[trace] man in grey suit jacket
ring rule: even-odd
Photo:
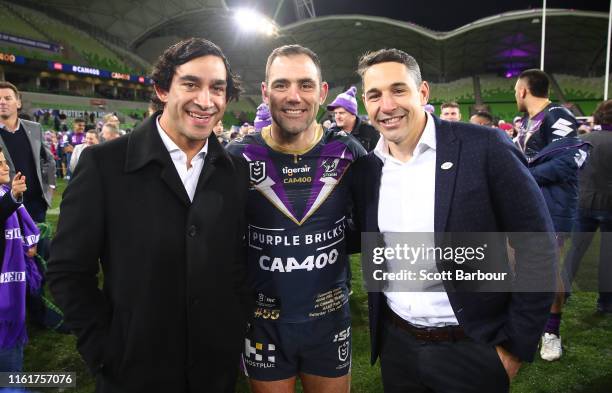
[[[49,148],[44,144],[42,128],[40,124],[18,118],[18,111],[21,107],[20,93],[16,87],[9,82],[1,81],[0,87],[0,143],[10,168],[11,179],[17,171],[22,173],[26,178],[27,190],[24,194],[24,205],[36,223],[45,222],[46,211],[51,202],[52,194],[55,184],[55,162]]]
[[[13,178],[18,171],[25,177],[27,189],[23,195],[23,204],[30,215],[37,224],[45,222],[47,208],[51,205],[52,194],[55,187],[55,162],[49,149],[44,142],[41,124],[18,118],[18,111],[21,107],[20,93],[14,85],[8,82],[0,81],[0,143],[10,169],[10,177]],[[63,331],[61,315],[46,306],[42,299],[43,290],[36,294],[27,294],[27,306],[30,322],[57,330]],[[48,239],[40,239],[37,252],[43,258],[47,259]]]

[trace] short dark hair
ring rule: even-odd
[[[549,93],[550,79],[546,73],[538,69],[530,69],[522,72],[519,76],[519,80],[523,80],[526,84],[529,91],[534,97],[545,98],[549,98]]]
[[[455,108],[459,109],[460,107],[458,103],[454,101],[449,101],[451,102],[446,102],[442,103],[440,108],[441,110],[447,108]]]
[[[600,103],[597,107],[593,115],[594,124],[601,125],[612,125],[612,99],[609,99]]]
[[[364,54],[360,59],[358,63],[357,73],[362,77],[369,67],[380,63],[393,62],[404,64],[412,76],[417,86],[421,85],[422,79],[419,65],[414,58],[402,50],[393,48],[389,49],[381,49],[377,51]]]
[[[312,60],[315,65],[317,69],[319,78],[319,82],[322,82],[322,77],[321,64],[318,56],[310,49],[297,44],[291,44],[278,47],[272,51],[268,57],[266,64],[265,73],[265,79],[266,83],[268,82],[269,70],[272,63],[277,57],[285,57],[301,55],[306,55]]]
[[[0,81],[0,89],[5,89],[7,88],[13,90],[17,99],[21,99],[21,95],[19,91],[15,85],[7,81]]]
[[[238,100],[240,92],[242,91],[239,77],[233,73],[227,59],[220,48],[215,44],[208,40],[201,38],[189,38],[189,39],[181,41],[169,47],[160,55],[154,67],[150,76],[156,86],[165,91],[169,91],[177,67],[197,58],[210,55],[219,57],[224,63],[227,74],[227,88],[226,101]],[[153,93],[151,99],[153,105],[155,109],[164,109],[164,103]]]
[[[76,123],[85,123],[87,122],[83,119],[81,118],[77,118],[73,120],[73,124]]]
[[[473,116],[480,117],[485,119],[488,121],[489,125],[493,125],[494,121],[494,120],[493,116],[489,113],[485,111],[479,111],[472,115]]]

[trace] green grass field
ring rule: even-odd
[[[612,393],[612,316],[602,316],[595,313],[596,294],[588,292],[576,292],[570,299],[564,311],[561,334],[564,346],[564,355],[560,361],[549,363],[538,359],[532,364],[524,365],[519,374],[512,384],[511,393]],[[63,390],[72,392],[89,393],[94,392],[94,382],[75,349],[75,337],[68,335],[63,335],[30,327],[30,342],[26,349],[25,358],[25,371],[75,371],[77,375],[77,388]],[[353,271],[353,294],[351,301],[353,320],[353,344],[352,393],[382,393],[379,366],[369,366],[369,342],[367,322],[367,295],[363,289],[358,255],[351,258]],[[59,212],[58,205],[66,183],[60,180],[54,200],[53,208],[48,212],[48,219],[55,227]],[[236,389],[236,393],[247,393],[248,389],[245,380],[241,378]],[[580,272],[582,276],[594,276],[596,269],[588,267]],[[596,253],[598,248],[597,237],[588,253]],[[52,388],[44,392],[54,392]]]

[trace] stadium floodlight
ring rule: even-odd
[[[278,29],[276,24],[267,17],[252,9],[242,8],[234,10],[234,17],[239,29],[245,32],[253,32],[269,36],[274,36],[278,34]]]

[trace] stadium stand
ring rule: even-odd
[[[481,95],[483,102],[487,103],[498,102],[514,102],[514,86],[516,82],[516,78],[504,78],[493,75],[481,75],[480,77]]]
[[[45,41],[49,38],[47,37],[34,28],[23,19],[17,16],[12,12],[2,3],[0,1],[0,28],[2,32],[28,38]]]
[[[5,4],[2,10],[6,18],[21,21],[18,28],[29,24],[30,30],[21,29],[18,34],[27,38],[31,38],[60,44],[64,49],[64,57],[81,64],[114,71],[137,74],[139,70],[129,66],[113,51],[96,39],[86,33],[54,19],[46,15],[31,9],[12,4]]]
[[[473,103],[475,99],[474,94],[472,78],[467,77],[446,83],[430,83],[430,101],[433,103],[440,103],[450,101],[455,101],[459,103]]]
[[[603,92],[604,78],[603,76],[597,77],[581,77],[563,74],[554,74],[555,78],[561,87],[565,96],[569,100],[581,100],[590,99],[599,100],[603,99]]]

